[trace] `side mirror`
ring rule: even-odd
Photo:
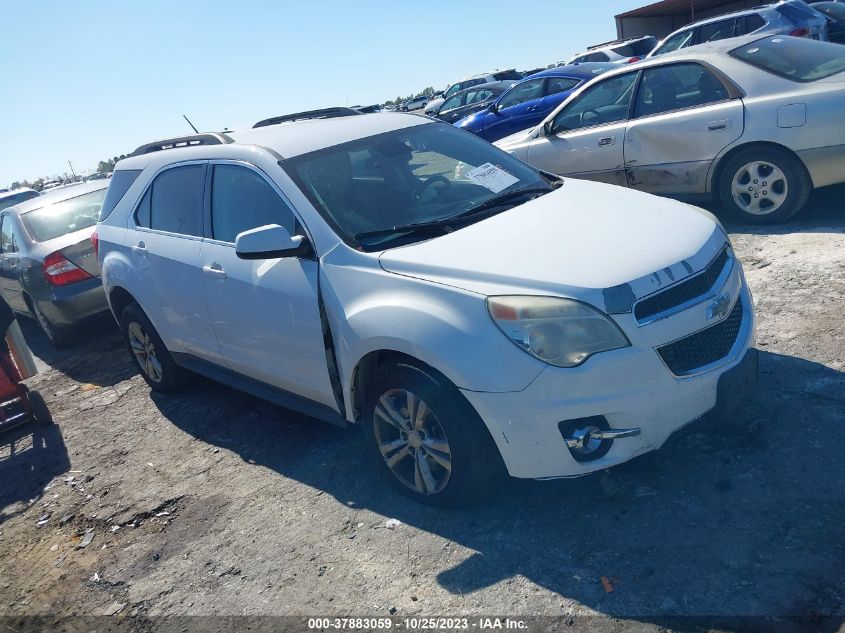
[[[488,108],[489,112],[493,113],[497,113],[499,110],[499,108],[496,102],[493,103],[492,102]]]
[[[251,260],[293,257],[300,257],[308,254],[312,251],[308,240],[302,235],[291,236],[287,229],[278,225],[272,224],[245,231],[237,235],[235,244],[236,254],[240,259]]]
[[[552,128],[553,120],[549,120],[544,122],[542,126],[538,128],[537,137],[544,136],[550,136],[552,133]]]

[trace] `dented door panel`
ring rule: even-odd
[[[734,99],[713,104],[703,107],[675,111],[631,120],[628,124],[625,136],[624,157],[627,186],[652,193],[667,194],[704,194],[707,190],[707,176],[711,163],[723,149],[741,137],[744,125],[742,100]]]

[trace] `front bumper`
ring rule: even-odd
[[[61,287],[53,287],[33,298],[41,311],[51,323],[63,327],[70,326],[96,316],[109,310],[101,279],[96,277],[87,280]]]
[[[752,301],[747,288],[743,286],[740,293],[743,303],[742,321],[738,335],[729,353],[717,364],[700,373],[681,377],[672,375],[654,347],[631,347],[595,355],[582,366],[571,369],[548,367],[522,392],[486,393],[462,391],[488,426],[511,476],[537,479],[579,476],[616,465],[661,447],[671,434],[730,400],[738,400],[756,379],[756,352],[754,348],[754,318]],[[639,435],[615,440],[607,453],[591,461],[576,461],[567,446],[559,428],[559,422],[602,415],[612,429],[640,428]]]

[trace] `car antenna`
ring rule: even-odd
[[[190,126],[194,131],[195,133],[199,134],[198,130],[188,118],[187,116],[183,114],[183,117]]]

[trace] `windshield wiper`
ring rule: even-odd
[[[480,214],[492,211],[514,199],[526,195],[535,194],[535,197],[553,191],[553,188],[541,188],[537,187],[511,191],[492,198],[457,215],[433,221],[396,226],[378,230],[359,233],[354,235],[355,240],[359,240],[363,238],[383,236],[398,233],[427,233],[435,229],[461,224],[473,219]]]

